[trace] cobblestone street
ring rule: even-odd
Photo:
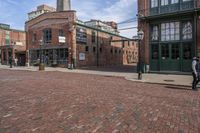
[[[40,72],[20,71],[0,70],[0,133],[200,133],[200,92],[193,91],[189,88],[183,87],[177,87],[166,85],[158,85],[132,82],[119,77],[106,76],[56,72]]]

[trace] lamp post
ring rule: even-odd
[[[42,54],[43,56],[42,51],[43,39],[41,39],[40,41],[39,39],[40,51],[40,58],[39,67],[39,71],[41,71],[45,70],[45,68],[42,58]]]
[[[70,43],[71,46],[69,48],[69,54],[70,58],[69,56],[70,64],[68,64],[68,68],[71,69],[77,68],[76,67],[76,44],[74,44],[73,40],[74,42],[73,38],[74,36],[72,35],[76,33],[75,32],[76,28],[74,24],[70,24],[72,25],[68,25],[70,26],[69,30],[70,34],[70,39],[71,37],[70,41],[71,45]]]
[[[142,76],[141,65],[141,45],[140,47],[141,43],[142,39],[143,41],[144,36],[144,32],[141,30],[139,30],[137,34],[138,34],[138,46],[139,44],[138,49],[138,57],[139,55],[138,60],[138,80],[142,80]]]

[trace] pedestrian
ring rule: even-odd
[[[19,65],[18,64],[18,60],[17,57],[15,57],[14,62],[15,62],[15,66]]]
[[[193,72],[192,73],[193,77],[192,90],[197,90],[197,88],[196,87],[200,79],[200,68],[199,57],[194,57],[192,63],[192,70]]]
[[[9,57],[9,60],[10,68],[12,68],[13,62],[13,58],[11,57]]]

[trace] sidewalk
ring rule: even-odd
[[[143,77],[141,81],[137,79],[138,75],[137,73],[129,72],[114,72],[95,70],[84,70],[80,69],[70,70],[66,68],[57,68],[47,67],[46,66],[45,71],[55,71],[73,73],[90,74],[106,76],[110,76],[123,77],[127,80],[136,82],[149,83],[161,84],[170,85],[184,86],[191,87],[192,81],[192,76],[188,75],[182,75],[164,74],[143,74],[142,77]],[[38,67],[32,67],[34,66],[28,67],[17,67],[9,68],[9,66],[0,65],[0,69],[15,70],[35,71],[38,71]]]

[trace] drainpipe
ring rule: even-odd
[[[194,47],[195,51],[195,55],[196,57],[198,53],[196,52],[198,51],[197,46],[197,33],[198,35],[197,28],[197,19],[198,19],[197,15],[197,11],[195,11],[194,22],[194,45],[195,43]]]

